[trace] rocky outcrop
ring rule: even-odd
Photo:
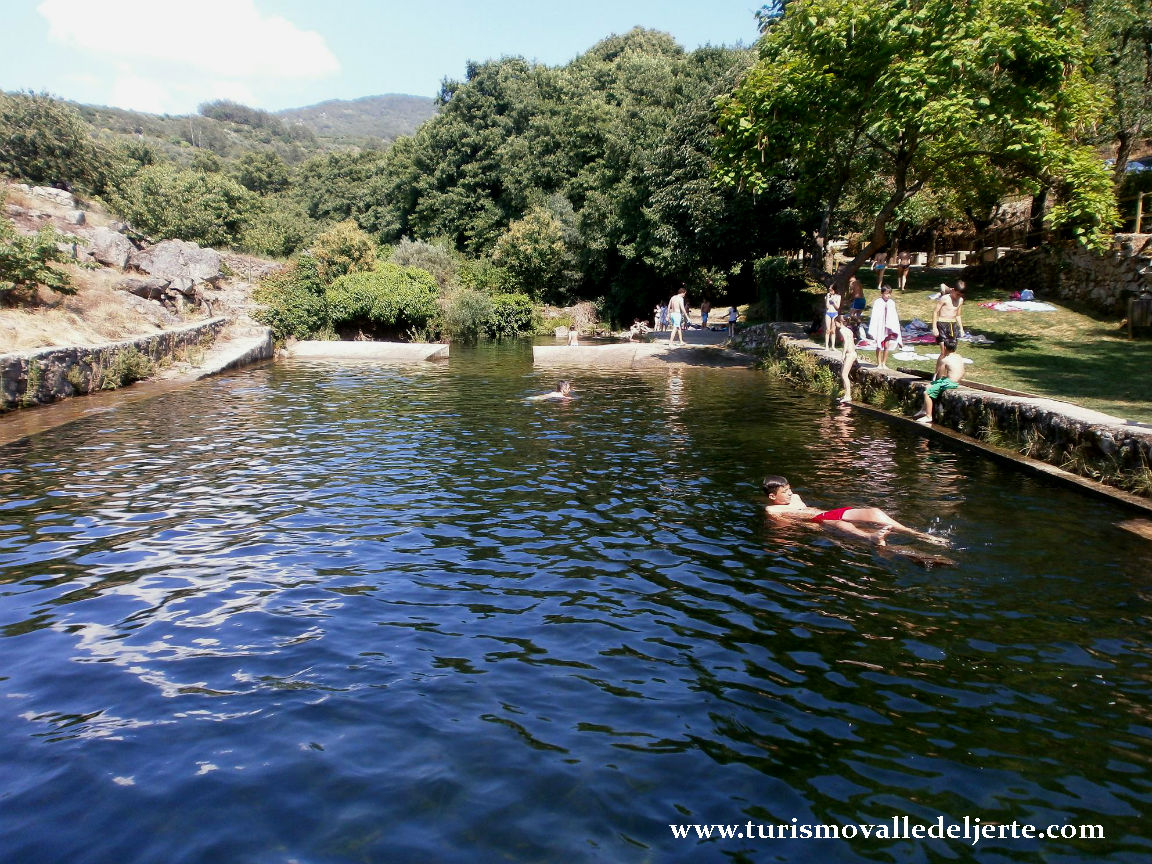
[[[77,205],[75,197],[67,191],[51,187],[37,186],[28,190],[31,194],[72,210],[76,209]]]
[[[88,239],[87,254],[99,263],[122,269],[126,266],[131,255],[137,251],[135,245],[122,233],[103,227],[97,227],[90,233]]]
[[[148,275],[166,279],[170,281],[179,278],[190,278],[194,284],[206,282],[213,285],[223,277],[220,255],[213,249],[200,247],[193,243],[177,240],[167,240],[132,253],[127,265]]]

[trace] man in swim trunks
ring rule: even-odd
[[[671,332],[668,345],[672,346],[678,336],[681,345],[685,345],[683,336],[682,327],[687,321],[687,310],[685,300],[687,292],[686,288],[682,286],[677,293],[669,301],[669,311],[671,318]]]
[[[964,291],[965,283],[960,281],[957,287],[946,292],[942,292],[934,307],[932,325],[932,332],[941,346],[940,357],[944,356],[943,344],[948,338],[954,341],[963,337],[964,331],[962,321],[962,306],[964,302]]]
[[[943,391],[957,388],[965,372],[965,366],[962,358],[955,353],[957,345],[954,339],[945,339],[941,344],[943,354],[938,358],[934,380],[925,388],[923,409],[913,416],[916,421],[929,426],[933,421],[934,400],[938,399]]]
[[[770,502],[765,509],[769,515],[782,518],[793,518],[812,522],[827,523],[851,535],[865,538],[878,545],[885,545],[885,536],[893,530],[900,531],[937,545],[946,545],[946,541],[941,538],[910,528],[900,523],[878,508],[860,508],[846,507],[825,511],[809,506],[797,495],[793,493],[786,478],[776,475],[769,475],[762,480],[762,487]],[[868,532],[855,526],[860,523],[880,526],[878,531]]]

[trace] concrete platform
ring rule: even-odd
[[[535,365],[556,368],[612,368],[645,369],[662,368],[671,365],[691,365],[711,367],[752,367],[756,361],[756,357],[726,348],[727,336],[704,331],[686,334],[686,345],[669,348],[666,339],[656,342],[626,342],[603,344],[540,346],[533,346],[533,360]]]
[[[450,345],[442,343],[405,343],[362,341],[300,341],[287,346],[285,353],[289,358],[368,359],[386,362],[411,362],[449,359]]]

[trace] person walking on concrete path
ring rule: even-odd
[[[681,345],[685,345],[682,329],[687,322],[688,313],[685,301],[687,290],[683,285],[676,294],[669,300],[669,311],[671,318],[671,331],[668,346],[672,346],[678,337]]]
[[[730,308],[728,314],[728,335],[730,339],[734,337],[736,325],[739,315],[737,307],[733,305]]]

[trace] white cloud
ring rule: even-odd
[[[234,99],[289,80],[310,81],[338,74],[341,66],[319,33],[302,30],[281,16],[263,15],[252,0],[43,0],[36,9],[49,22],[49,37],[102,66],[97,72],[108,82],[109,103],[151,111],[171,111],[224,95]]]

